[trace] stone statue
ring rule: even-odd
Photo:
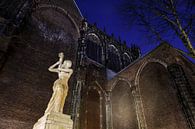
[[[53,65],[49,67],[49,71],[53,72],[57,72],[59,78],[54,82],[53,89],[53,93],[51,98],[49,102],[46,111],[45,109],[45,114],[54,113],[63,113],[63,109],[66,98],[68,91],[68,81],[70,77],[73,72],[72,68],[71,70],[72,62],[69,60],[67,60],[63,61],[64,55],[63,53],[59,53],[59,61],[54,64]]]
[[[64,114],[63,113],[63,109],[66,98],[68,91],[68,81],[70,77],[73,72],[72,68],[71,70],[72,62],[69,60],[62,61],[64,60],[64,55],[63,53],[59,53],[59,61],[49,67],[49,71],[58,73],[58,79],[54,82],[53,89],[53,93],[51,98],[49,102],[46,110],[44,116],[43,116],[34,124],[33,129],[73,129],[73,122],[71,119],[70,115]]]

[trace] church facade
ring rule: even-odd
[[[73,62],[73,68],[74,72],[69,82],[69,91],[64,110],[65,113],[71,115],[74,125],[73,129],[195,129],[195,65],[187,59],[176,49],[166,43],[163,43],[145,56],[141,56],[139,48],[133,44],[130,48],[125,43],[111,35],[106,34],[106,31],[98,29],[95,25],[89,24],[82,16],[74,0],[43,0],[39,1],[25,0],[4,0],[0,2],[0,101],[0,129],[31,129],[35,123],[44,113],[52,93],[52,85],[57,76],[51,73],[47,70],[50,65],[57,61],[59,52],[64,52],[65,58]]]

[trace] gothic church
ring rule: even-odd
[[[74,72],[69,82],[69,91],[64,110],[65,113],[71,115],[74,125],[73,129],[195,129],[195,65],[186,58],[176,49],[171,46],[167,43],[163,43],[146,55],[141,57],[139,48],[134,45],[128,47],[125,42],[115,38],[113,35],[109,35],[103,30],[98,29],[95,25],[89,24],[82,16],[74,0],[0,0],[0,106],[0,129],[32,129],[33,125],[43,114],[52,93],[52,85],[57,76],[48,71],[48,67],[52,64],[57,61],[59,52],[65,52],[65,58],[73,61],[73,68]]]

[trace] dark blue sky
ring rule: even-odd
[[[133,43],[137,44],[141,49],[142,55],[143,55],[150,51],[158,45],[159,44],[154,43],[150,43],[148,42],[148,38],[146,38],[146,33],[139,27],[135,25],[133,26],[129,26],[127,20],[122,14],[119,10],[121,3],[124,0],[76,0],[77,3],[83,16],[87,19],[89,23],[94,24],[92,23],[97,23],[98,28],[102,29],[105,27],[108,34],[114,33],[115,37],[117,38],[120,36],[122,40],[125,40],[129,46],[132,42]],[[173,38],[170,35],[169,41],[173,46],[183,50],[186,51],[181,42],[179,39]]]

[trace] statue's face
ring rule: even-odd
[[[58,54],[59,57],[63,57],[64,55],[62,52]]]

